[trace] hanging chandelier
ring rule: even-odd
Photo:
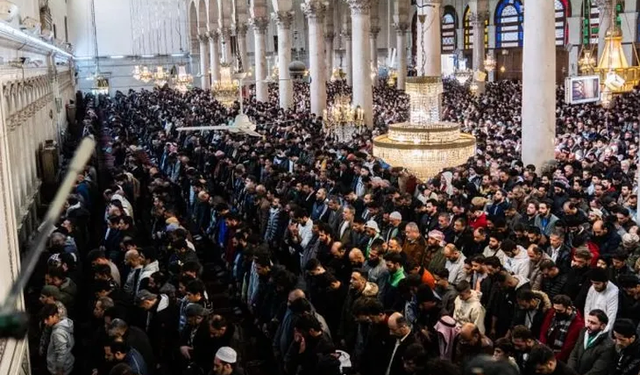
[[[486,71],[488,72],[492,72],[495,71],[497,64],[497,62],[493,56],[494,55],[488,54],[487,54],[485,59],[483,63]]]
[[[147,83],[151,81],[154,77],[153,73],[149,70],[147,66],[143,66],[141,71],[140,74],[140,81],[144,82],[142,83]]]
[[[271,70],[271,72],[269,76],[267,77],[266,81],[269,83],[278,83],[279,81],[279,67],[276,65],[274,65]]]
[[[327,133],[331,134],[334,139],[341,143],[346,143],[351,141],[353,137],[359,134],[365,124],[364,120],[364,110],[359,107],[353,107],[351,104],[351,99],[349,95],[339,94],[328,108],[323,111],[324,126]]]
[[[388,74],[387,85],[390,87],[395,87],[397,82],[397,71],[394,69],[390,69],[389,73]]]
[[[389,133],[374,138],[373,154],[392,166],[405,167],[418,178],[424,181],[438,174],[442,169],[457,166],[463,164],[475,154],[475,137],[460,132],[460,125],[453,123],[440,121],[440,112],[443,89],[442,78],[421,76],[407,78],[406,91],[410,99],[410,118],[408,122],[389,125]]]
[[[168,73],[166,72],[162,66],[156,66],[156,71],[153,75],[154,82],[156,86],[161,87],[162,87],[167,84],[167,83],[169,79],[170,78]]]
[[[596,59],[592,52],[587,49],[582,49],[582,54],[578,62],[578,66],[579,70],[583,75],[587,75],[592,74],[596,65]]]
[[[230,107],[236,101],[239,88],[239,84],[237,80],[233,79],[232,74],[232,65],[228,63],[222,63],[220,69],[220,80],[215,80],[211,90],[215,98],[225,107]]]
[[[331,77],[331,82],[342,81],[346,78],[346,74],[342,69],[341,67],[337,67],[333,69]]]
[[[459,69],[454,72],[454,75],[457,81],[462,85],[466,84],[467,81],[473,76],[473,72],[469,69]]]
[[[193,76],[187,73],[185,65],[179,65],[177,73],[173,78],[174,88],[178,91],[182,93],[186,93],[191,86],[193,82]]]

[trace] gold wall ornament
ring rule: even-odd
[[[429,77],[421,76],[407,78],[406,91],[410,99],[409,122],[390,125],[388,133],[374,138],[373,145],[374,156],[379,157],[392,166],[397,167],[404,167],[418,178],[424,181],[438,174],[441,170],[463,164],[475,154],[475,137],[460,132],[459,124],[441,121],[441,104],[443,89],[441,77]]]

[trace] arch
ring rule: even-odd
[[[523,9],[522,0],[501,0],[496,7],[495,17],[496,33],[496,48],[505,48],[522,47],[523,39]]]
[[[199,49],[198,42],[198,17],[195,2],[190,2],[189,7],[189,29],[191,49],[191,53],[194,54]]]
[[[568,39],[568,28],[567,17],[569,17],[571,13],[570,6],[570,2],[567,0],[554,0],[555,16],[555,37],[557,46],[563,46],[567,43]]]
[[[456,49],[457,45],[457,39],[458,19],[457,14],[454,7],[450,5],[445,5],[444,10],[441,22],[441,48],[443,53],[451,53]]]

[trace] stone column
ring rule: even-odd
[[[377,71],[378,63],[378,57],[377,38],[381,28],[377,26],[371,26],[369,34],[370,52],[370,60],[372,65]]]
[[[473,71],[484,71],[485,47],[484,39],[485,31],[484,33],[485,23],[489,16],[488,11],[477,11],[471,15],[471,23],[474,31],[473,42]],[[481,94],[485,92],[485,81],[477,81],[474,79],[478,87],[477,94]]]
[[[555,16],[554,3],[550,1],[533,1],[528,4],[524,17],[523,73],[522,110],[522,157],[525,164],[534,164],[539,172],[545,163],[554,159],[555,135],[555,80],[556,76],[555,41]]]
[[[226,63],[233,64],[232,48],[231,43],[231,31],[228,27],[218,29],[221,40],[222,46],[222,61]]]
[[[256,99],[261,102],[268,102],[268,86],[265,81],[267,77],[266,45],[266,33],[269,20],[263,17],[253,18],[250,21],[254,31],[254,43],[255,69],[256,91]]]
[[[198,35],[199,45],[200,73],[201,71],[201,89],[205,90],[210,88],[210,82],[208,68],[208,55],[207,51],[208,37],[205,33]]]
[[[220,79],[220,57],[219,35],[217,31],[211,31],[208,33],[209,49],[209,56],[211,71],[211,82],[215,81]]]
[[[246,35],[249,27],[245,24],[241,24],[236,26],[236,34],[238,46],[238,51],[240,59],[241,59],[244,71],[248,71],[249,61],[248,63],[247,44]]]
[[[393,25],[396,31],[397,47],[396,59],[397,61],[397,90],[405,90],[405,85],[407,74],[407,57],[408,53],[407,48],[407,32],[409,29],[409,24],[404,22],[400,23],[396,23]]]
[[[422,6],[418,10],[418,27],[417,64],[418,76],[441,76],[441,43],[440,26],[441,22],[440,13],[441,0],[416,0]],[[424,22],[419,21],[424,17]]]
[[[346,77],[346,82],[348,86],[352,86],[353,82],[353,59],[352,55],[353,51],[352,46],[351,30],[343,30],[341,34],[344,40],[345,48],[345,65],[344,69]]]
[[[324,18],[326,14],[327,7],[323,1],[315,0],[307,0],[300,6],[308,21],[309,41],[309,60],[311,83],[310,89],[311,95],[311,112],[321,117],[326,107],[327,96],[326,89],[326,79],[324,49]]]
[[[567,19],[568,27],[568,42],[573,46],[569,52],[569,56],[568,73],[569,76],[577,76],[579,73],[578,63],[579,59],[580,48],[582,44],[582,34],[581,36],[582,18],[580,17],[571,17]]]
[[[596,3],[599,9],[600,14],[599,19],[598,44],[598,62],[604,50],[606,33],[609,28],[611,24],[611,15],[612,9],[611,4],[611,0],[596,0]]]
[[[280,107],[284,109],[292,108],[293,103],[293,83],[290,78],[289,69],[289,65],[291,62],[291,51],[292,47],[291,32],[291,26],[293,22],[294,12],[277,12],[273,14],[273,19],[276,21],[278,37],[278,60],[279,80],[278,84],[279,88],[279,99]]]
[[[371,59],[370,45],[367,41],[370,31],[370,10],[371,4],[370,0],[347,0],[351,10],[352,22],[352,32],[354,44],[357,48],[353,48],[353,58],[354,62],[353,71],[353,105],[359,106],[364,110],[365,118],[365,123],[369,128],[373,128],[373,102],[370,57]]]
[[[325,46],[325,57],[326,79],[327,81],[331,80],[333,69],[335,55],[334,48],[334,43],[335,33],[331,31],[325,32],[324,36]]]

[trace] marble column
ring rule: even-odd
[[[247,42],[246,37],[248,29],[248,25],[244,24],[236,25],[236,34],[238,46],[238,50],[239,56],[242,62],[244,71],[248,71],[249,64],[248,60],[247,47]]]
[[[370,52],[370,59],[372,67],[377,71],[378,63],[378,55],[377,38],[381,29],[380,27],[376,26],[371,26],[369,34]]]
[[[279,100],[280,108],[287,109],[292,107],[293,103],[293,83],[290,78],[289,67],[291,60],[292,39],[291,38],[291,26],[293,21],[294,12],[277,12],[272,15],[277,25],[278,43],[278,62],[279,80],[278,84],[279,88]]]
[[[477,11],[471,15],[471,23],[474,31],[473,38],[473,71],[480,71],[484,72],[485,46],[484,40],[485,32],[485,23],[489,16],[488,11]],[[474,80],[478,86],[477,93],[481,94],[485,92],[485,81]]]
[[[220,57],[219,35],[217,31],[211,31],[208,33],[209,51],[209,56],[211,71],[211,83],[220,79]]]
[[[347,86],[352,86],[353,82],[353,58],[352,54],[353,52],[352,45],[351,30],[343,30],[341,34],[344,41],[345,49],[345,64],[344,69],[346,80]]]
[[[555,81],[556,75],[555,16],[554,3],[550,1],[533,1],[528,4],[524,17],[523,73],[522,108],[522,156],[524,164],[534,164],[539,172],[545,163],[554,159],[555,125]]]
[[[266,33],[269,21],[266,17],[260,17],[258,18],[252,18],[251,22],[254,32],[255,77],[256,83],[256,99],[261,102],[268,102],[268,86],[265,81],[267,77],[266,43]]]
[[[596,3],[599,9],[600,14],[599,19],[598,44],[598,62],[604,50],[606,33],[609,28],[611,24],[611,16],[612,9],[611,5],[611,0],[596,0]]]
[[[408,53],[407,48],[407,33],[409,29],[409,24],[404,22],[400,23],[396,23],[393,25],[396,31],[397,49],[396,57],[397,63],[397,90],[405,90],[405,85],[407,74],[407,57]]]
[[[201,89],[205,90],[210,88],[210,83],[208,67],[208,54],[207,50],[208,40],[208,36],[205,34],[198,34],[199,46],[199,58],[200,62],[201,82]]]
[[[441,24],[440,12],[441,0],[417,0],[418,4],[422,4],[418,11],[418,33],[417,58],[417,64],[418,76],[441,76],[441,47],[440,22]],[[424,22],[419,21],[424,17]]]
[[[333,70],[335,54],[334,49],[334,43],[335,33],[331,31],[329,32],[325,32],[324,36],[325,46],[325,59],[326,77],[327,81],[331,80]]]
[[[220,40],[222,45],[222,61],[225,63],[232,64],[234,63],[232,54],[231,35],[231,29],[225,27],[218,30],[220,36]]]
[[[582,38],[581,30],[582,24],[582,17],[571,17],[567,19],[568,27],[568,40],[572,47],[569,53],[568,76],[577,76],[579,73],[578,65],[580,49]]]
[[[324,17],[326,16],[327,6],[323,1],[315,0],[307,0],[300,6],[308,21],[309,41],[309,60],[311,83],[310,87],[311,99],[311,112],[321,117],[326,107],[327,103],[325,61],[324,52]]]
[[[370,0],[347,0],[351,10],[352,22],[352,32],[355,48],[353,48],[353,105],[361,107],[364,111],[365,117],[365,123],[369,128],[373,128],[373,100],[370,57],[371,59],[370,45],[368,42],[370,30],[370,10],[371,4]]]

